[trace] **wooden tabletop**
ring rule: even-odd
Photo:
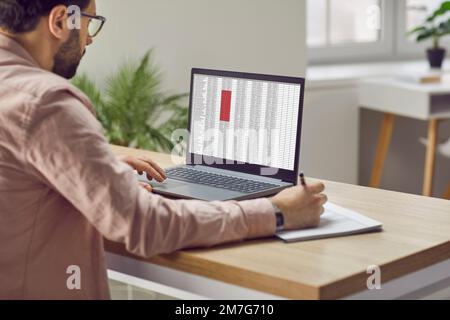
[[[354,210],[383,223],[385,231],[360,235],[287,244],[275,239],[267,239],[217,247],[212,249],[185,250],[173,254],[159,256],[147,261],[160,265],[222,281],[228,283],[261,291],[293,299],[337,299],[364,290],[368,276],[366,267],[377,264],[381,269],[383,283],[450,258],[450,201],[332,182],[325,181],[330,202]],[[170,155],[113,147],[114,153],[137,155],[147,154],[164,167],[172,166]],[[113,253],[130,256],[122,245],[106,241],[106,249]]]

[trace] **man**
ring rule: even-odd
[[[0,298],[13,299],[108,299],[109,295],[102,238],[125,243],[127,250],[138,255],[148,257],[188,247],[206,246],[252,238],[272,236],[276,229],[275,207],[282,210],[286,229],[313,227],[318,225],[326,200],[323,184],[312,184],[307,187],[295,187],[284,191],[272,198],[238,202],[173,201],[153,194],[139,185],[133,173],[133,168],[161,181],[165,179],[164,171],[149,159],[119,159],[113,155],[87,98],[66,80],[74,76],[80,60],[104,21],[96,15],[95,0],[0,0]],[[70,28],[70,15],[67,10],[70,5],[78,5],[82,11],[80,29]],[[79,270],[81,277],[79,286],[68,286],[68,270]]]

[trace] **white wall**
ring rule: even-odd
[[[84,71],[96,79],[102,79],[112,71],[126,57],[138,57],[153,46],[156,50],[156,58],[165,76],[165,87],[180,92],[189,92],[190,68],[195,67],[213,68],[229,70],[297,76],[304,76],[306,63],[305,32],[305,1],[293,0],[276,1],[272,0],[134,0],[127,1],[118,0],[97,0],[98,14],[108,17],[107,24],[88,51],[79,70]]]
[[[305,8],[305,0],[226,0],[133,0],[126,2],[118,0],[97,0],[98,13],[109,18],[105,28],[88,51],[83,62],[81,69],[97,79],[101,79],[108,74],[127,56],[138,57],[150,48],[156,47],[156,58],[163,70],[165,77],[165,87],[180,92],[189,92],[190,71],[191,67],[200,67],[296,76],[305,76],[306,63]],[[356,95],[348,94],[348,90],[334,90],[306,89],[305,112],[302,137],[301,168],[310,176],[326,179],[352,183],[357,183],[357,120]]]

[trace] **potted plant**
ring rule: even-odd
[[[441,68],[446,54],[446,50],[440,46],[440,39],[450,33],[450,18],[444,16],[450,12],[450,1],[446,1],[441,4],[441,6],[429,16],[421,26],[419,26],[408,32],[408,35],[417,34],[416,41],[421,42],[430,39],[432,40],[432,48],[427,49],[427,55],[431,68]]]
[[[89,97],[97,112],[97,116],[104,128],[106,136],[111,144],[149,150],[169,152],[173,149],[174,143],[171,139],[171,135],[174,130],[187,127],[188,117],[188,109],[186,105],[187,94],[180,94],[170,95],[162,90],[162,83],[159,68],[152,63],[152,51],[148,51],[140,61],[130,61],[121,65],[117,71],[107,78],[102,90],[91,80],[85,75],[78,76],[72,82]]]

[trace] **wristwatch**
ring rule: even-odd
[[[273,207],[275,212],[276,220],[276,231],[277,233],[283,231],[284,229],[284,216],[281,210],[277,205],[272,202]]]

